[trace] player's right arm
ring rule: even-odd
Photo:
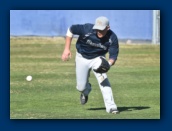
[[[70,49],[72,39],[73,35],[70,30],[71,29],[68,29],[66,35],[65,45],[64,50],[62,54],[61,58],[63,61],[67,61],[68,59],[72,57],[72,55]]]
[[[68,29],[66,35],[65,47],[63,52],[62,55],[61,59],[64,61],[66,61],[70,58],[71,58],[72,55],[70,49],[72,39],[73,35],[73,34],[81,36],[79,35],[85,35],[86,31],[85,33],[85,29],[90,30],[88,29],[92,29],[92,25],[88,24],[82,25],[76,24],[78,25],[73,25],[69,28]]]

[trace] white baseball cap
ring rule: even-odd
[[[98,17],[95,22],[95,26],[94,24],[93,29],[103,30],[107,27],[105,26],[109,26],[109,21],[106,17],[102,16],[100,17]]]

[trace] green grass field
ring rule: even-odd
[[[90,80],[93,89],[89,96],[89,101],[85,106],[81,105],[79,100],[80,94],[76,89],[75,66],[75,43],[76,39],[73,40],[71,48],[73,55],[72,59],[66,62],[61,62],[61,55],[63,51],[65,39],[63,38],[20,37],[11,37],[10,40],[10,110],[10,118],[13,119],[160,119],[160,45],[142,44],[128,44],[120,43],[120,50],[118,60],[108,73],[108,77],[111,83],[115,101],[121,113],[116,115],[106,113],[102,96],[96,79],[91,72]],[[31,82],[27,82],[25,78],[28,75],[32,75],[33,79]]]

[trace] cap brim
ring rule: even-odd
[[[99,26],[95,25],[94,24],[93,29],[102,30],[103,30],[107,27],[105,26]]]

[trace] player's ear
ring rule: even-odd
[[[107,28],[108,31],[110,28],[110,26],[105,27]]]

